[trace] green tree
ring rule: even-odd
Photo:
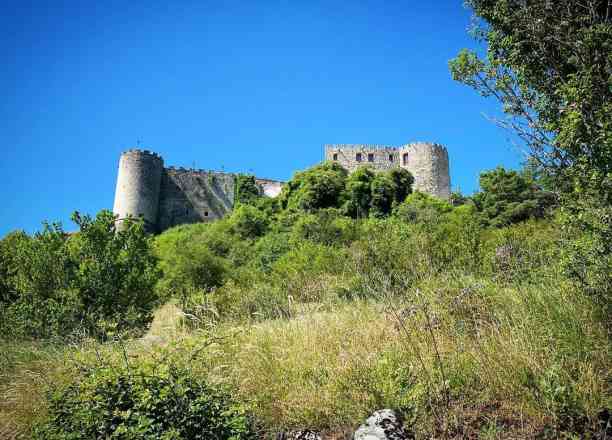
[[[235,209],[230,218],[230,223],[234,232],[244,239],[254,239],[265,234],[269,225],[269,219],[264,212],[255,207],[248,205],[241,205]]]
[[[72,284],[76,290],[83,309],[84,318],[91,330],[105,332],[104,325],[120,330],[134,328],[142,328],[152,320],[152,312],[159,302],[154,288],[159,278],[156,259],[153,253],[151,239],[145,232],[143,223],[139,221],[129,221],[125,230],[115,230],[115,217],[112,212],[103,209],[95,218],[77,213],[73,214],[72,219],[79,227],[79,232],[70,242],[71,260],[79,267]]]
[[[327,162],[301,172],[296,173],[292,179],[284,186],[280,198],[283,208],[311,211],[323,208],[329,208],[338,207],[341,205],[344,192],[347,174],[346,170],[336,163],[332,162]]]
[[[12,338],[32,337],[41,338],[70,333],[76,327],[83,312],[78,296],[71,285],[76,276],[77,270],[75,262],[71,259],[67,243],[68,237],[58,223],[51,224],[43,223],[43,229],[31,236],[21,233],[10,234],[3,241],[3,258],[7,271],[6,283],[10,290],[9,301],[0,308],[0,333],[3,337]]]
[[[261,192],[260,188],[257,184],[255,177],[252,175],[243,175],[241,174],[235,177],[235,204],[246,203],[253,203],[261,198]]]
[[[364,167],[360,167],[348,176],[346,183],[346,199],[344,207],[346,214],[354,218],[359,218],[368,217],[372,200],[372,183],[375,178],[375,174],[370,168]]]
[[[152,318],[152,310],[158,304],[154,288],[159,275],[150,244],[150,239],[145,233],[142,222],[128,221],[125,229],[119,232],[115,228],[115,218],[110,211],[102,211],[94,218],[74,214],[73,219],[79,227],[79,232],[71,235],[65,233],[60,224],[44,224],[43,230],[29,237],[19,233],[8,237],[12,254],[10,258],[2,257],[2,264],[9,262],[7,284],[10,288],[9,301],[2,306],[0,324],[5,335],[10,331],[12,336],[27,337],[45,337],[68,334],[76,329],[83,329],[93,335],[104,337],[110,332],[132,329],[142,329]]]
[[[385,173],[378,173],[371,182],[371,193],[370,214],[375,217],[387,217],[391,212],[393,205],[397,200],[398,192],[405,192],[405,188],[403,191],[398,190],[398,186],[389,174]],[[402,197],[401,193],[398,197]]]
[[[612,281],[612,137],[612,7],[607,0],[535,0],[527,2],[522,0],[467,0],[480,21],[474,32],[475,38],[487,44],[487,59],[480,59],[476,53],[464,49],[449,65],[453,78],[472,87],[482,95],[494,97],[500,101],[507,118],[498,123],[512,130],[522,141],[561,197],[565,233],[568,245],[563,260],[567,270],[584,288],[610,306],[610,286]]]
[[[404,201],[407,196],[412,193],[412,187],[414,183],[414,178],[411,173],[407,170],[403,168],[395,168],[387,172],[390,178],[394,184],[394,205],[400,204]]]
[[[499,122],[519,136],[539,163],[563,176],[568,176],[583,185],[594,186],[607,192],[601,195],[611,202],[612,142],[612,23],[611,7],[606,0],[587,0],[578,2],[573,0],[536,0],[527,2],[520,0],[467,0],[481,23],[473,30],[476,38],[487,43],[487,59],[480,59],[475,52],[464,50],[449,64],[453,78],[472,87],[484,96],[493,96],[499,100],[508,118]]]
[[[506,170],[501,166],[494,170],[483,172],[480,176],[480,182],[481,192],[475,194],[473,198],[486,224],[495,227],[500,227],[526,220],[531,217],[540,218],[544,216],[547,208],[552,204],[554,200],[551,194],[541,190],[535,183],[529,173]]]

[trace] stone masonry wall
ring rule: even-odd
[[[235,188],[235,174],[182,168],[164,168],[162,157],[150,151],[129,150],[121,155],[113,210],[120,221],[129,215],[136,217],[142,216],[148,229],[160,232],[177,225],[189,223],[204,222],[222,218],[233,209]],[[450,198],[450,181],[448,152],[442,145],[418,142],[399,147],[357,144],[325,145],[325,160],[337,162],[351,173],[361,166],[369,166],[376,172],[401,167],[408,169],[415,178],[415,189],[445,199]],[[276,197],[281,193],[283,182],[267,179],[256,179],[262,193],[269,197]]]
[[[360,167],[367,166],[375,171],[382,171],[400,167],[408,169],[413,175],[415,179],[414,189],[445,199],[450,199],[450,181],[448,151],[442,146],[437,144],[422,142],[417,142],[398,147],[357,144],[338,144],[325,146],[325,160],[337,162],[351,173]]]
[[[159,202],[160,184],[163,168],[163,161],[160,156],[149,151],[133,150],[128,150],[121,155],[120,159],[113,211],[118,217],[118,227],[121,227],[122,220],[129,216],[144,218],[147,229],[155,230]]]
[[[338,162],[339,164],[350,172],[355,171],[358,167],[366,165],[375,170],[381,171],[399,167],[399,153],[396,147],[377,145],[355,144],[331,144],[325,146],[325,160]]]
[[[158,218],[157,222],[158,230],[162,231],[174,226],[182,224],[211,221],[222,218],[232,210],[234,201],[235,179],[235,174],[199,170],[166,168],[162,176]]]
[[[419,142],[407,145],[401,148],[402,166],[412,173],[415,179],[414,188],[416,190],[448,200],[451,192],[450,181],[448,152],[443,146],[435,144]],[[406,163],[402,160],[406,156]]]

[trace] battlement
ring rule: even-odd
[[[412,143],[396,146],[373,144],[325,144],[325,160],[337,163],[350,172],[364,166],[376,171],[383,171],[396,168],[404,168],[411,172],[415,179],[414,189],[446,199],[450,198],[450,185],[448,153],[445,147],[440,144],[428,142],[412,142]]]
[[[164,168],[165,172],[176,174],[182,173],[183,174],[206,175],[218,175],[235,176],[236,173],[221,171],[205,169],[188,168],[180,166],[179,167],[173,166],[169,166]]]
[[[129,149],[124,151],[121,155],[129,155],[146,157],[154,159],[157,159],[163,162],[163,160],[162,156],[152,151],[133,148],[134,149]]]
[[[395,146],[374,144],[325,144],[324,146],[326,151],[329,150],[394,150],[399,148]]]
[[[210,221],[224,217],[233,209],[237,173],[173,166],[165,167],[162,156],[152,151],[134,148],[121,153],[113,211],[117,215],[119,228],[126,217],[142,217],[149,231],[161,231],[180,224]],[[445,147],[439,144],[426,142],[415,142],[398,146],[375,144],[325,144],[325,160],[337,163],[351,172],[364,165],[378,172],[403,167],[415,177],[414,189],[445,199],[450,198],[450,183],[448,153]],[[271,197],[277,197],[282,191],[283,183],[272,179],[255,178],[262,194]]]

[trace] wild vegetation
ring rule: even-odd
[[[146,235],[137,220],[118,232],[111,214],[103,211],[96,218],[74,215],[79,232],[67,235],[59,225],[45,225],[38,234],[10,233],[0,243],[0,437],[52,439],[102,438],[225,439],[272,438],[276,432],[309,428],[342,438],[373,411],[387,406],[401,411],[416,438],[604,438],[611,435],[610,300],[612,280],[610,201],[612,127],[610,117],[610,11],[602,1],[561,2],[552,9],[548,1],[472,0],[470,4],[482,22],[475,35],[489,45],[487,61],[465,51],[450,65],[455,78],[501,100],[510,117],[505,124],[523,138],[532,155],[522,170],[493,169],[480,174],[480,191],[471,196],[454,193],[449,203],[412,190],[412,176],[401,169],[377,174],[365,168],[351,174],[329,162],[295,174],[277,199],[261,198],[253,178],[244,175],[237,183],[236,206],[230,216],[218,222],[179,226],[154,237]]]

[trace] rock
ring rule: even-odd
[[[415,437],[403,428],[403,421],[400,415],[394,411],[389,409],[385,409],[374,412],[355,432],[353,436],[353,440],[407,440],[412,439]]]
[[[295,431],[293,432],[280,434],[277,438],[277,440],[322,440],[322,438],[317,432],[309,430],[304,430],[300,431]]]

